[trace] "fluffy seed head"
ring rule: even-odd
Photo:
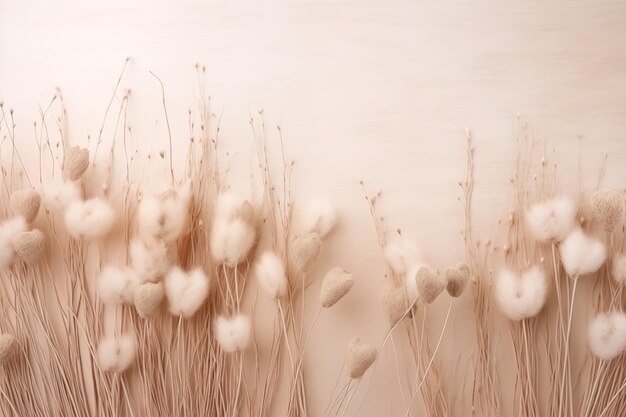
[[[179,238],[184,231],[188,223],[189,209],[189,205],[191,196],[189,188],[186,186],[178,190],[171,189],[157,195],[143,199],[138,208],[138,213],[139,229],[142,234],[146,234],[155,239],[163,240],[166,242],[172,242]]]
[[[14,356],[18,349],[18,343],[16,338],[11,334],[2,334],[0,337],[0,366],[4,364]]]
[[[15,258],[15,251],[13,243],[16,237],[27,230],[27,224],[25,220],[21,215],[7,220],[0,224],[0,267],[8,266]]]
[[[17,216],[21,216],[30,224],[35,220],[38,214],[41,203],[41,197],[35,190],[29,189],[23,189],[12,193],[10,202],[13,213]]]
[[[140,282],[158,282],[166,275],[175,261],[176,254],[174,246],[161,240],[149,238],[141,239],[135,238],[131,240],[129,250],[132,268],[135,270],[139,278]]]
[[[130,334],[117,337],[108,337],[101,340],[98,349],[98,361],[103,371],[109,372],[121,373],[130,367],[134,362],[136,350],[134,338]]]
[[[140,284],[135,287],[134,294],[134,305],[139,316],[143,318],[148,318],[157,312],[165,296],[165,290],[163,284],[160,282],[157,283],[148,282]]]
[[[304,233],[309,233],[314,232],[318,234],[321,239],[333,230],[337,222],[337,214],[335,209],[328,201],[314,201],[306,208],[303,214],[303,229]]]
[[[63,168],[63,172],[66,178],[71,181],[78,181],[87,169],[89,165],[89,153],[88,149],[77,147],[79,146],[73,146],[68,148],[64,157]]]
[[[600,190],[593,194],[591,202],[594,216],[603,226],[606,232],[612,233],[624,217],[624,198],[622,194],[612,190]]]
[[[517,321],[525,318],[529,318],[538,314],[544,306],[547,295],[547,283],[544,271],[538,267],[534,266],[519,277],[514,273],[508,269],[504,269],[498,274],[495,285],[495,298],[502,312],[511,320]]]
[[[266,251],[260,257],[255,266],[255,273],[260,289],[267,295],[272,298],[279,298],[286,295],[288,288],[288,284],[283,263],[281,258],[277,256],[274,252]]]
[[[77,201],[80,201],[82,197],[82,193],[78,183],[74,182],[62,182],[56,181],[45,185],[42,190],[43,199],[47,206],[56,211],[61,212],[65,211],[68,206]]]
[[[410,270],[412,265],[414,265],[419,261],[420,253],[416,244],[410,240],[402,236],[398,236],[387,244],[384,251],[385,259],[388,264],[395,274],[400,275],[407,274]]]
[[[556,198],[535,204],[526,214],[526,222],[531,232],[535,238],[540,241],[554,241],[558,242],[565,238],[570,231],[574,227],[576,210],[571,200],[563,198]]]
[[[402,287],[396,288],[389,287],[384,290],[383,299],[383,308],[385,316],[391,327],[395,326],[407,313],[407,310],[412,306],[411,303],[413,301],[408,298],[406,290]]]
[[[18,256],[28,264],[33,265],[39,262],[45,250],[45,235],[38,229],[33,229],[30,231],[22,232],[13,239],[13,247]]]
[[[626,254],[622,254],[617,256],[613,259],[612,268],[612,277],[618,284],[622,285],[626,283]]]
[[[421,299],[427,304],[432,303],[446,287],[446,280],[436,273],[426,267],[422,267],[417,271],[416,276],[417,289]]]
[[[217,263],[223,263],[230,267],[233,267],[246,260],[247,257],[255,242],[255,229],[248,223],[238,218],[231,221],[219,221],[215,222],[211,233],[211,252],[213,257]]]
[[[134,303],[134,292],[135,288],[138,283],[138,279],[137,275],[132,269],[127,267],[121,268],[113,266],[107,266],[102,271],[98,279],[98,294],[102,302],[109,305],[130,304]]]
[[[446,289],[450,296],[455,297],[461,296],[469,280],[470,274],[470,270],[468,265],[464,263],[461,263],[452,268],[448,268],[445,273],[445,277],[447,284]]]
[[[109,203],[102,199],[98,198],[95,198],[84,201],[76,201],[70,204],[65,213],[65,223],[68,231],[75,239],[88,241],[98,239],[107,235],[113,227],[115,220],[115,214]]]
[[[301,271],[308,272],[318,259],[321,249],[322,243],[318,233],[312,232],[295,238],[292,242],[291,249],[293,261],[296,267]]]
[[[615,311],[608,313],[599,313],[590,323],[588,329],[588,344],[591,351],[601,359],[610,360],[616,357],[626,349],[626,315],[622,312]]]
[[[349,342],[346,354],[346,360],[349,376],[354,379],[360,378],[374,362],[377,356],[377,351],[376,347],[364,343],[358,338],[352,338]]]
[[[353,275],[340,267],[334,267],[326,274],[321,285],[320,294],[319,296],[321,304],[323,308],[330,308],[335,304],[345,295],[350,291],[354,283]]]
[[[585,234],[582,230],[578,228],[571,232],[559,247],[562,262],[565,269],[568,274],[572,278],[596,272],[602,265],[606,258],[606,250],[602,242]]]
[[[205,301],[208,295],[210,287],[209,279],[205,274],[201,268],[196,268],[188,273],[175,266],[168,274],[165,279],[165,290],[168,301],[171,314],[188,318],[192,317]]]
[[[251,337],[251,324],[249,318],[242,314],[238,314],[229,318],[222,315],[218,316],[215,323],[215,335],[218,342],[223,351],[230,353],[245,350],[249,345]]]

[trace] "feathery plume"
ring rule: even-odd
[[[131,268],[125,267],[121,268],[113,266],[106,266],[99,275],[98,284],[98,294],[102,302],[109,305],[128,304],[132,304],[134,300],[134,291],[138,281],[137,275]]]
[[[302,220],[303,222],[303,233],[309,233],[313,232],[318,234],[321,239],[333,230],[337,222],[337,214],[335,209],[329,202],[319,200],[311,203],[304,211]]]
[[[44,203],[53,210],[59,212],[63,212],[73,203],[81,200],[82,196],[82,193],[78,183],[74,182],[66,182],[57,181],[46,184],[42,189],[42,194]]]
[[[0,267],[4,267],[10,264],[14,260],[15,254],[15,250],[13,242],[16,237],[27,230],[27,224],[25,220],[21,215],[7,220],[0,224]]]
[[[217,263],[223,263],[230,267],[233,267],[246,260],[248,254],[254,245],[255,241],[255,230],[251,225],[240,219],[238,218],[229,222],[220,220],[215,223],[211,235],[211,252],[213,257]]]
[[[532,268],[525,272],[519,277],[514,273],[508,269],[503,269],[498,275],[495,284],[495,298],[502,312],[511,320],[517,321],[525,318],[529,318],[538,314],[544,306],[547,295],[547,283],[544,271],[537,266],[533,266]]]
[[[388,243],[385,247],[384,252],[385,260],[396,275],[403,275],[408,273],[413,265],[415,265],[419,259],[420,255],[419,249],[415,243],[403,236],[398,236]]]
[[[176,254],[174,247],[161,240],[153,239],[148,236],[145,240],[137,238],[132,239],[129,246],[129,251],[132,267],[136,272],[139,278],[140,282],[158,282],[166,275],[175,261]]]
[[[108,234],[114,225],[115,219],[115,214],[109,203],[102,199],[98,198],[94,198],[84,201],[76,201],[70,204],[65,213],[65,223],[68,231],[75,239],[82,240],[93,240],[101,238]]]
[[[255,266],[255,273],[260,289],[272,298],[279,298],[286,295],[288,288],[288,284],[283,263],[281,258],[277,256],[274,252],[266,251],[260,257]]]
[[[350,291],[354,283],[353,275],[340,267],[335,267],[326,273],[322,283],[319,296],[320,302],[323,308],[330,308],[335,304]]]
[[[22,216],[28,224],[32,223],[37,217],[41,203],[41,198],[38,192],[31,189],[23,189],[12,193],[10,202],[13,213],[17,216]]]
[[[130,367],[134,362],[136,350],[134,337],[128,335],[124,335],[117,337],[107,337],[101,340],[98,346],[98,358],[99,364],[103,371],[107,372],[109,371],[117,373],[121,373]]]
[[[591,351],[601,359],[610,360],[614,358],[626,350],[626,313],[614,311],[609,313],[599,313],[590,323],[588,329],[588,344]]]
[[[205,274],[201,268],[196,268],[189,272],[184,271],[178,267],[174,267],[165,278],[165,290],[168,301],[171,314],[188,318],[192,317],[204,302],[208,295],[210,287],[209,279]]]
[[[242,314],[238,314],[229,318],[222,315],[218,316],[215,323],[215,336],[221,348],[226,352],[230,353],[238,351],[242,351],[246,349],[250,342],[251,334],[251,323],[247,316]]]
[[[564,239],[574,226],[576,210],[571,200],[564,198],[555,198],[534,205],[526,214],[526,222],[530,231],[535,238],[540,241],[558,242]]]
[[[356,379],[360,378],[375,361],[378,353],[376,347],[364,343],[357,337],[350,340],[347,348],[346,357],[347,367],[350,378]]]
[[[576,277],[596,272],[602,265],[606,259],[606,250],[601,241],[588,236],[579,228],[571,232],[560,245],[559,249],[563,266],[570,277]]]
[[[185,186],[178,190],[171,189],[157,195],[143,199],[138,208],[138,213],[139,229],[142,234],[146,234],[156,239],[160,239],[166,242],[172,242],[179,238],[184,231],[188,223],[189,209],[191,194],[188,186]]]

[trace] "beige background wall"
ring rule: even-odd
[[[71,141],[84,144],[88,134],[96,135],[116,79],[126,56],[134,58],[120,86],[133,89],[129,115],[142,154],[167,148],[159,86],[148,70],[156,72],[165,84],[175,143],[175,156],[182,158],[187,140],[187,110],[193,102],[195,61],[207,66],[207,85],[217,109],[223,109],[222,135],[226,148],[234,154],[232,184],[246,184],[252,147],[248,117],[262,107],[270,125],[282,125],[288,155],[297,161],[293,182],[298,202],[322,195],[335,202],[342,216],[339,230],[331,238],[317,274],[339,263],[353,272],[358,280],[353,292],[331,313],[322,315],[312,340],[307,361],[313,415],[321,414],[342,364],[344,347],[355,334],[377,345],[387,329],[379,305],[384,283],[382,257],[358,180],[364,179],[371,190],[383,190],[382,209],[391,227],[399,226],[419,243],[428,262],[438,268],[463,259],[463,243],[458,231],[464,226],[457,182],[465,175],[464,127],[471,127],[476,143],[477,220],[483,233],[492,234],[498,218],[506,215],[512,194],[506,180],[512,171],[516,114],[521,113],[538,140],[555,144],[563,188],[576,190],[578,156],[582,154],[582,177],[586,187],[594,183],[605,151],[608,155],[604,185],[622,188],[626,183],[626,24],[626,6],[623,2],[411,1],[199,1],[169,2],[162,1],[38,2],[0,0],[0,98],[16,111],[20,147],[33,145],[32,122],[37,116],[37,104],[46,105],[58,85],[65,96]],[[473,347],[470,298],[469,294],[454,308],[454,322],[444,340],[443,367],[454,398],[461,407],[469,398],[462,392]],[[386,349],[360,416],[377,416],[403,409],[391,403],[398,400],[392,348]],[[435,340],[443,317],[431,314],[431,337]],[[503,346],[510,342],[504,327],[497,340]],[[446,301],[439,300],[436,309],[446,309]],[[363,386],[355,403],[366,393]]]

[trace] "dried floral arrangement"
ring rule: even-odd
[[[339,218],[333,205],[323,200],[296,207],[290,194],[293,163],[286,158],[280,128],[269,134],[262,111],[250,119],[256,176],[250,179],[250,195],[237,193],[228,186],[229,167],[220,158],[220,117],[214,114],[204,84],[205,67],[196,66],[200,96],[190,112],[187,149],[173,144],[164,84],[152,73],[160,90],[170,149],[143,161],[135,150],[136,139],[127,118],[131,91],[119,91],[129,60],[118,78],[97,137],[89,138],[86,148],[74,145],[68,136],[62,92],[58,90],[34,124],[38,169],[30,170],[18,151],[14,111],[0,102],[2,145],[2,220],[0,228],[0,411],[5,416],[141,416],[145,415],[304,416],[309,414],[304,358],[318,318],[350,292],[356,279],[339,265],[318,276],[309,272],[323,254],[324,242],[334,230]],[[351,338],[341,372],[325,408],[324,416],[358,415],[363,406],[352,402],[369,370],[368,393],[382,352],[392,346],[403,416],[418,415],[417,402],[429,417],[454,416],[452,401],[438,355],[460,296],[473,302],[475,346],[467,415],[494,416],[505,415],[498,373],[502,363],[515,364],[514,413],[525,416],[611,416],[626,408],[626,319],[623,289],[626,278],[624,193],[600,188],[603,170],[590,196],[581,190],[575,198],[564,193],[557,182],[557,161],[548,157],[547,145],[537,142],[523,122],[517,121],[518,156],[511,180],[513,200],[509,216],[495,225],[493,237],[479,238],[473,221],[474,144],[467,129],[467,175],[459,184],[465,217],[465,259],[434,267],[420,254],[419,245],[397,229],[389,233],[380,206],[381,192],[369,193],[362,183],[386,269],[386,288],[379,301],[389,327],[377,342]],[[572,361],[572,323],[582,311],[589,317],[585,360]],[[512,356],[500,359],[494,345],[496,319],[507,320]],[[446,311],[442,326],[433,330],[431,304],[445,297]],[[255,314],[260,303],[269,305],[273,321],[261,322]],[[594,297],[590,312],[577,293],[585,285]],[[281,168],[278,172],[272,167],[270,146],[278,147]],[[172,156],[175,150],[185,154],[184,169],[179,172]],[[156,163],[168,175],[151,177],[149,166]],[[305,316],[306,302],[319,304],[314,317]],[[310,285],[320,279],[319,295],[310,295]]]

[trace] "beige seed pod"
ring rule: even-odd
[[[21,233],[14,238],[12,243],[15,251],[27,264],[32,265],[38,263],[45,251],[45,234],[38,229],[33,229],[33,230]]]
[[[425,267],[421,267],[416,274],[416,280],[418,291],[422,300],[427,304],[431,304],[446,287],[446,280],[434,272]]]
[[[357,379],[361,377],[373,363],[376,359],[377,355],[377,351],[376,347],[361,342],[359,338],[352,338],[348,345],[346,355],[347,368],[351,378]]]
[[[339,267],[334,267],[325,276],[322,283],[320,291],[320,302],[323,308],[327,308],[331,307],[350,291],[354,283],[352,274]]]
[[[11,207],[15,215],[22,216],[29,224],[34,221],[38,214],[41,202],[41,197],[37,192],[31,189],[25,189],[14,192],[11,196]]]
[[[454,267],[448,268],[445,272],[446,285],[446,289],[450,296],[454,297],[458,297],[462,295],[469,279],[470,274],[470,270],[468,265],[464,263],[460,263]]]
[[[404,287],[394,288],[389,287],[384,290],[383,299],[383,309],[386,317],[391,327],[395,326],[405,315],[411,304]]]
[[[66,178],[71,181],[76,181],[80,179],[87,169],[89,165],[89,153],[88,149],[77,147],[79,146],[73,146],[66,150],[63,167],[64,173]]]
[[[321,249],[322,242],[318,234],[314,232],[312,232],[296,238],[292,241],[291,248],[293,260],[294,263],[298,269],[304,272],[308,271],[318,259]]]
[[[139,316],[143,318],[147,318],[151,316],[157,311],[165,296],[165,292],[163,284],[160,282],[156,283],[149,282],[141,284],[136,287],[134,291],[134,302],[136,310]]]
[[[622,194],[612,190],[600,190],[593,194],[591,202],[594,215],[608,233],[613,232],[618,224],[621,222],[624,216],[624,198]]]
[[[8,361],[17,351],[18,347],[17,339],[11,334],[2,334],[0,337],[0,365],[2,365]]]

